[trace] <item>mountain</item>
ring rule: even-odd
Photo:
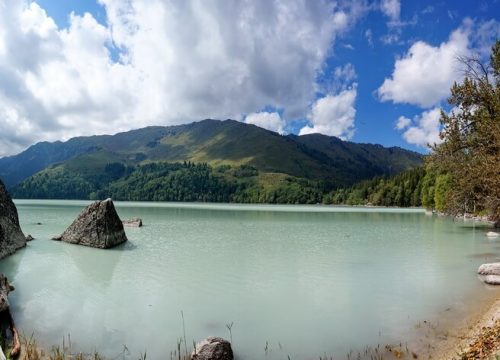
[[[110,135],[79,137],[63,142],[43,142],[32,146],[20,154],[0,159],[0,176],[9,188],[18,187],[36,175],[36,186],[49,186],[41,179],[56,179],[66,183],[81,177],[83,182],[78,182],[81,187],[81,194],[85,194],[91,187],[98,190],[114,181],[130,176],[138,167],[153,163],[175,163],[206,164],[224,174],[226,179],[234,175],[219,169],[255,169],[259,176],[259,182],[270,182],[269,175],[320,182],[330,189],[342,186],[349,186],[359,181],[381,175],[391,175],[422,164],[422,155],[396,147],[387,148],[370,144],[358,144],[319,134],[299,136],[293,135],[284,136],[255,126],[236,121],[203,120],[192,124],[164,127],[156,126]]]

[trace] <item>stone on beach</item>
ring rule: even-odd
[[[8,193],[2,181],[0,181],[0,259],[13,253],[18,249],[26,246],[26,239],[20,227],[18,215],[16,207]]]
[[[95,202],[85,208],[71,225],[66,229],[62,235],[52,238],[55,240],[60,240],[69,243],[76,244],[105,249],[113,247],[127,241],[126,235],[124,231],[123,225],[116,211],[113,203],[111,199],[105,199],[107,200]]]
[[[234,358],[233,353],[230,342],[222,338],[218,337],[209,337],[196,344],[195,350],[191,356],[191,360],[233,360]]]
[[[500,263],[486,263],[488,264],[483,264],[480,266],[479,267],[477,272],[481,275],[500,275]]]
[[[500,275],[488,275],[484,277],[484,282],[489,285],[500,285]]]

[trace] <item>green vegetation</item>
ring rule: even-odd
[[[427,175],[424,168],[421,167],[412,169],[392,177],[383,176],[359,183],[349,188],[344,188],[333,191],[326,195],[324,199],[324,203],[331,204],[364,205],[385,206],[414,207],[422,206],[422,192],[429,192],[429,186],[434,186],[434,181],[430,180],[431,175]],[[434,198],[434,192],[431,197]]]
[[[461,59],[466,68],[466,76],[462,83],[453,85],[449,102],[455,109],[449,114],[442,112],[441,121],[443,128],[441,135],[443,143],[433,147],[433,151],[427,162],[427,168],[437,174],[435,189],[435,205],[450,214],[487,212],[494,220],[500,223],[500,80],[500,40],[493,47],[489,65],[485,65],[475,58]]]
[[[68,164],[51,167],[31,177],[13,189],[14,196],[18,198],[51,199],[99,199],[110,197],[117,200],[227,202],[260,203],[317,203],[322,201],[322,196],[327,186],[325,182],[296,178],[285,174],[273,173],[261,173],[255,168],[249,165],[231,166],[225,165],[214,168],[207,164],[194,164],[190,162],[178,163],[153,163],[131,166],[119,162],[97,165],[93,171],[71,168]]]

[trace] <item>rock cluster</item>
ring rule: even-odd
[[[76,244],[105,249],[113,247],[127,241],[127,239],[122,222],[119,217],[116,211],[113,203],[111,199],[107,199],[103,201],[97,201],[86,207],[66,230],[59,236],[52,239],[59,240],[69,243]]]
[[[493,285],[500,285],[500,263],[490,263],[486,264],[482,264],[478,269],[478,274],[484,276],[483,280],[486,284]]]
[[[17,210],[3,183],[0,180],[0,259],[13,253],[18,249],[26,246],[26,239],[20,227]]]
[[[234,358],[233,353],[230,342],[222,338],[218,337],[209,337],[196,344],[195,350],[191,356],[191,360],[233,360]]]

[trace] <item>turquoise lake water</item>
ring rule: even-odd
[[[366,346],[390,343],[422,344],[420,324],[430,322],[444,328],[463,318],[494,292],[480,282],[475,273],[479,264],[500,258],[500,243],[486,239],[484,227],[427,215],[421,209],[394,209],[306,206],[221,205],[116,202],[117,210],[121,218],[141,217],[145,223],[143,228],[126,228],[129,242],[114,249],[102,250],[51,241],[51,236],[61,234],[88,202],[70,201],[34,201],[18,200],[17,205],[23,231],[37,238],[15,255],[0,261],[0,268],[17,287],[10,296],[13,313],[19,327],[29,336],[32,332],[43,345],[62,344],[63,336],[70,334],[73,347],[77,350],[98,350],[111,358],[119,355],[125,344],[133,360],[146,350],[148,359],[168,359],[183,331],[181,311],[184,315],[187,343],[212,335],[231,337],[226,324],[231,324],[234,349],[238,359],[313,359],[325,354],[341,359],[351,350],[360,351]]]

